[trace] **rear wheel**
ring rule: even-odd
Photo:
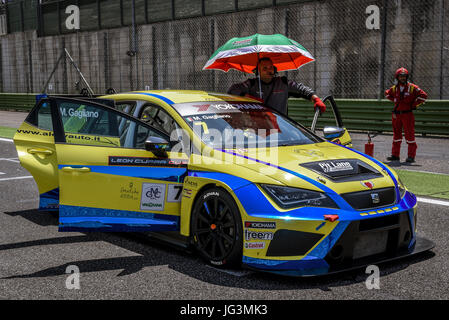
[[[196,202],[193,209],[191,223],[192,236],[195,247],[202,257],[212,264],[218,266],[231,266],[240,265],[242,256],[242,248],[243,244],[242,235],[242,226],[241,217],[238,208],[233,199],[227,192],[219,188],[212,188],[201,193]]]

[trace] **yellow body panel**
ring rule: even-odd
[[[58,171],[56,151],[55,146],[53,132],[37,128],[25,122],[18,128],[18,129],[14,137],[14,143],[15,143],[21,165],[31,174],[36,182],[40,194],[42,194],[52,190],[59,186],[58,177]]]
[[[114,174],[102,173],[87,171],[66,170],[62,168],[59,174],[59,182],[61,186],[60,197],[60,204],[65,205],[108,209],[143,212],[150,211],[141,209],[141,195],[143,183],[154,183],[170,185],[180,185],[180,182],[171,182],[154,179],[147,179],[136,177],[126,176],[125,172]],[[107,147],[97,147],[94,152],[89,152],[90,148],[87,146],[64,144],[59,144],[56,146],[58,154],[58,162],[60,166],[87,166],[85,168],[99,166],[108,166],[108,161],[110,156],[114,156],[156,158],[151,152],[145,150],[139,149],[111,148]],[[165,201],[164,210],[158,213],[163,214],[180,215],[180,202],[169,202]],[[177,153],[172,155],[170,152],[168,157],[172,158],[187,161],[187,157]]]

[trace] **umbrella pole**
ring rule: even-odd
[[[260,99],[263,99],[262,94],[261,82],[259,68],[258,70],[259,62],[259,53],[257,53],[257,57],[256,72],[258,77],[259,89],[259,93]]]

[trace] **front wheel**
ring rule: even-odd
[[[237,206],[232,196],[222,189],[218,188],[213,188],[202,192],[195,203],[192,213],[191,226],[193,241],[195,247],[202,257],[213,265],[220,266],[229,266],[240,265],[242,256],[242,246],[243,246],[241,217]]]

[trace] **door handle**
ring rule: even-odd
[[[48,149],[32,148],[30,148],[26,151],[30,154],[35,154],[52,155],[53,153],[53,151]]]
[[[87,167],[75,168],[68,166],[69,167],[64,167],[61,169],[62,171],[70,173],[71,172],[75,172],[86,173],[91,171],[91,169]]]

